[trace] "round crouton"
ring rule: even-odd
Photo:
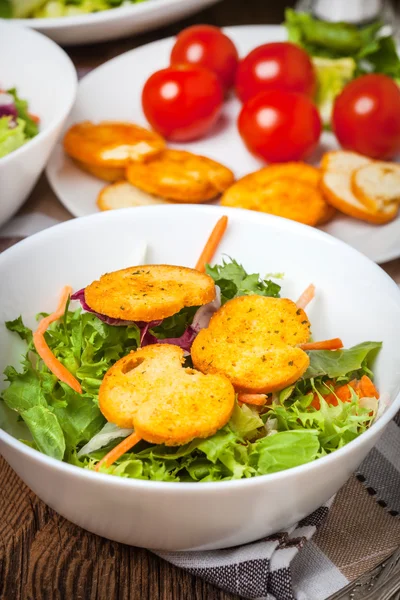
[[[216,292],[213,279],[206,274],[190,268],[168,265],[145,265],[132,267],[106,274],[85,288],[85,301],[92,310],[110,317],[132,321],[141,321],[148,322],[165,318],[177,314],[183,307],[198,306],[214,301]]]
[[[232,385],[226,377],[219,375],[205,375],[192,369],[183,368],[183,350],[176,346],[160,344],[147,346],[121,359],[111,367],[104,377],[99,394],[99,406],[107,420],[121,427],[133,427],[141,438],[151,443],[159,444],[163,443],[169,446],[182,445],[191,441],[195,438],[206,438],[212,435],[227,423],[233,411],[235,400],[235,393]]]

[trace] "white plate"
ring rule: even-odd
[[[13,22],[38,30],[60,44],[67,45],[85,44],[121,38],[130,35],[144,32],[176,21],[219,1],[220,0],[148,0],[142,3],[125,6],[96,13],[78,15],[69,17],[30,19],[13,19]]]
[[[68,125],[78,121],[112,119],[129,120],[147,125],[141,107],[141,91],[145,81],[151,73],[166,66],[174,40],[170,38],[153,43],[128,52],[106,63],[85,77],[80,84],[76,103],[68,121]],[[249,154],[241,140],[236,128],[236,118],[241,104],[232,97],[224,108],[224,116],[216,130],[205,139],[179,146],[221,161],[233,170],[238,178],[260,167],[262,163]],[[80,171],[64,153],[59,143],[48,165],[47,174],[54,191],[74,216],[82,216],[98,212],[96,198],[104,183]],[[376,262],[382,263],[400,256],[400,218],[384,226],[375,226],[340,215],[322,229],[350,244]],[[278,26],[245,26],[225,29],[237,45],[241,56],[265,42],[285,39],[285,29]],[[337,147],[334,136],[324,132],[318,153]]]

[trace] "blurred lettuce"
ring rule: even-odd
[[[363,27],[341,22],[336,23],[319,20],[308,13],[297,12],[292,9],[287,9],[285,13],[285,24],[289,40],[304,48],[312,58],[316,69],[318,84],[316,99],[323,121],[325,125],[329,124],[334,100],[350,80],[359,75],[369,73],[382,73],[400,82],[400,60],[394,38],[386,32],[381,22],[376,22]]]

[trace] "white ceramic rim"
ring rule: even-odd
[[[90,13],[79,15],[51,18],[12,19],[12,21],[25,27],[34,28],[40,28],[41,31],[69,26],[85,26],[92,23],[108,23],[122,19],[133,12],[137,15],[144,15],[155,10],[154,3],[163,3],[168,6],[173,6],[185,3],[189,0],[145,0],[147,1],[127,6],[122,6],[94,13]],[[197,5],[201,7],[201,2]]]
[[[328,455],[306,464],[275,473],[245,479],[215,482],[167,482],[124,478],[102,473],[98,473],[59,461],[31,448],[4,431],[0,428],[0,439],[20,453],[34,460],[38,460],[50,468],[55,468],[80,478],[87,478],[95,480],[100,477],[112,484],[123,488],[127,486],[141,488],[150,486],[168,493],[174,493],[178,490],[182,493],[197,489],[202,493],[208,493],[208,490],[227,489],[234,489],[246,485],[263,485],[267,481],[275,481],[283,479],[289,475],[296,476],[312,470],[314,464],[323,464],[327,467],[337,457],[343,457],[364,440],[366,441],[384,428],[400,410],[400,393],[381,416],[377,422],[373,423],[370,429],[343,447]],[[240,219],[259,222],[260,218],[275,223],[277,227],[287,231],[302,229],[307,231],[308,235],[317,239],[326,240],[337,246],[343,246],[352,252],[357,254],[365,261],[369,262],[372,269],[379,270],[382,276],[387,279],[397,292],[400,306],[400,292],[399,288],[392,278],[375,263],[354,248],[326,233],[299,223],[282,218],[266,214],[261,215],[244,209],[196,205],[190,205],[192,212],[211,214],[225,214],[233,216],[240,215]],[[73,229],[89,220],[118,220],[133,210],[143,212],[154,211],[154,207],[141,207],[133,209],[130,208],[90,215],[67,221],[54,226],[28,237],[2,253],[0,257],[0,267],[10,254],[17,254],[23,248],[29,249],[29,245],[36,243],[36,239],[40,238],[44,241],[49,238],[58,237],[62,230]],[[181,206],[177,205],[168,206],[168,211],[174,211],[179,212]]]
[[[27,36],[40,37],[43,41],[49,45],[49,51],[59,55],[65,63],[66,68],[70,71],[69,75],[72,83],[69,96],[65,96],[61,107],[63,116],[53,119],[41,132],[39,128],[39,133],[25,144],[0,159],[0,164],[2,165],[9,161],[13,160],[14,157],[19,156],[28,151],[32,148],[40,143],[43,137],[53,132],[58,126],[63,119],[67,117],[71,110],[75,101],[78,87],[78,78],[76,70],[72,61],[64,50],[55,42],[41,33],[30,28],[22,27],[14,22],[5,22],[0,19],[0,32],[2,27],[7,28],[14,28],[21,32],[24,31]]]

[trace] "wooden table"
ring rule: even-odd
[[[0,457],[0,600],[232,600],[237,597],[225,593],[159,559],[146,550],[125,546],[90,534],[60,517],[35,496]],[[69,49],[69,53],[76,66],[81,68],[94,67],[113,57],[142,44],[177,33],[182,28],[194,23],[206,23],[218,25],[230,25],[268,23],[281,23],[285,7],[295,3],[273,0],[224,0],[218,4],[187,20],[160,30],[125,40]],[[23,210],[41,210],[56,218],[63,219],[71,217],[53,194],[43,176]],[[400,282],[400,259],[384,265],[389,274]]]

